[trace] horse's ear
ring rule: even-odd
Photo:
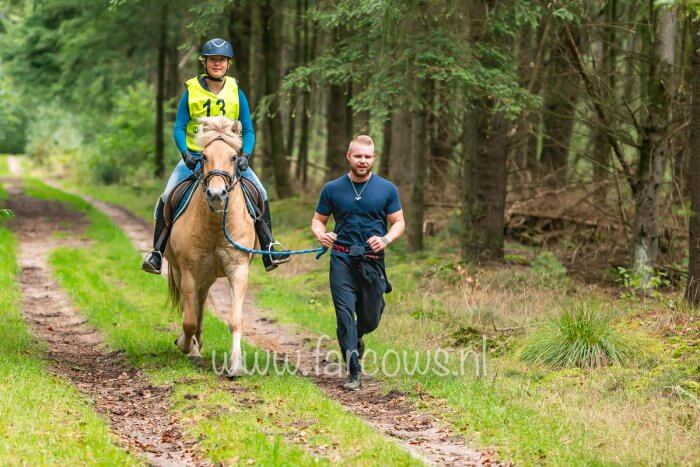
[[[242,125],[240,121],[238,120],[234,120],[232,123],[231,129],[233,133],[237,134],[241,134],[242,130]]]

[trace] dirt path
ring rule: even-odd
[[[134,368],[130,367],[120,352],[110,352],[98,331],[87,325],[85,320],[73,307],[70,301],[52,277],[48,264],[48,256],[53,249],[62,246],[82,246],[77,234],[88,223],[81,215],[56,202],[34,199],[23,194],[19,180],[10,180],[8,191],[10,195],[8,206],[17,215],[10,225],[19,236],[20,283],[23,296],[22,313],[34,336],[46,342],[52,371],[71,380],[74,385],[93,400],[97,411],[107,417],[112,431],[117,434],[123,447],[152,465],[206,465],[198,455],[195,443],[184,439],[176,419],[169,415],[171,387],[153,387]],[[62,232],[70,235],[55,235]]]
[[[281,325],[265,317],[248,296],[245,306],[243,338],[255,345],[277,353],[289,355],[291,361],[300,363],[299,369],[314,381],[328,396],[342,404],[348,411],[362,418],[371,425],[395,440],[411,453],[428,464],[449,465],[494,465],[493,452],[478,451],[470,447],[467,441],[430,415],[417,409],[403,394],[395,393],[385,395],[378,381],[364,379],[362,391],[349,393],[338,386],[344,381],[335,375],[333,363],[326,361],[308,344],[317,341],[318,336],[301,333],[289,327]],[[143,252],[150,249],[152,235],[151,226],[123,208],[87,198],[97,209],[109,216],[115,224],[122,228],[136,247]],[[216,314],[221,318],[228,308],[229,296],[226,282],[222,278],[210,290],[210,301]],[[320,366],[320,371],[316,371],[315,365]]]

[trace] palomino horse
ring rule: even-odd
[[[248,273],[252,255],[231,247],[225,238],[222,229],[222,212],[228,198],[227,230],[237,243],[250,248],[254,248],[256,239],[253,220],[247,211],[243,193],[236,175],[237,158],[242,145],[240,123],[223,116],[201,118],[196,142],[203,150],[201,185],[193,195],[188,208],[178,221],[173,225],[165,254],[168,264],[170,294],[173,302],[181,307],[183,318],[183,332],[176,341],[177,346],[190,357],[201,358],[203,313],[208,291],[217,278],[226,277],[230,285],[231,308],[228,314],[228,324],[233,336],[229,367],[231,376],[242,374],[244,369],[241,350],[242,310],[248,279]]]

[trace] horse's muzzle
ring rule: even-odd
[[[225,186],[220,188],[206,188],[206,194],[207,202],[212,209],[218,209],[222,208],[228,196],[228,192]]]

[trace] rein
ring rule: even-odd
[[[316,260],[320,259],[322,255],[328,251],[328,247],[321,247],[309,249],[276,251],[271,248],[267,250],[259,249],[252,249],[238,243],[232,238],[227,229],[227,224],[228,204],[229,198],[227,197],[225,201],[222,219],[222,229],[225,237],[231,246],[241,251],[251,254],[260,254],[274,256],[297,255],[317,253]]]
[[[272,249],[272,244],[268,250],[258,249],[252,249],[238,243],[230,235],[227,228],[227,218],[229,202],[229,197],[227,196],[224,202],[224,206],[222,218],[222,228],[225,238],[231,246],[241,251],[251,254],[260,254],[274,256],[279,256],[296,255],[317,253],[316,260],[320,259],[322,255],[328,251],[328,247],[321,247],[309,249],[276,251]],[[202,188],[205,193],[210,180],[216,176],[221,176],[226,182],[226,186],[227,192],[231,192],[238,183],[240,179],[240,175],[237,170],[235,176],[226,171],[220,170],[213,170],[204,175],[203,170],[199,177],[202,182]],[[211,142],[224,139],[219,137]],[[236,165],[236,161],[234,157],[234,168]]]

